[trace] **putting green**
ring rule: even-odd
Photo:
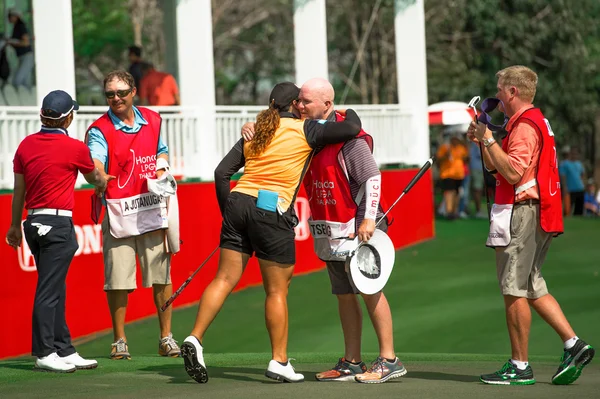
[[[438,221],[436,225],[436,239],[398,252],[395,269],[385,290],[393,312],[395,348],[409,371],[405,377],[377,386],[348,383],[317,383],[313,374],[332,366],[344,351],[335,298],[330,294],[327,272],[322,271],[293,279],[289,297],[290,325],[289,350],[298,371],[306,374],[307,382],[300,384],[278,384],[262,376],[269,359],[269,343],[264,324],[264,292],[260,286],[231,295],[205,337],[205,350],[210,379],[209,384],[201,385],[189,379],[183,368],[181,359],[167,359],[157,356],[158,328],[155,318],[129,324],[126,329],[132,361],[108,361],[112,333],[99,334],[77,344],[77,349],[84,357],[97,358],[101,364],[97,370],[78,371],[72,375],[58,375],[31,371],[33,362],[30,358],[0,362],[0,398],[113,398],[172,398],[200,395],[207,397],[265,397],[269,395],[303,398],[331,398],[355,395],[402,395],[407,398],[495,398],[567,397],[600,398],[600,358],[594,360],[575,384],[567,387],[549,385],[562,351],[562,343],[550,327],[534,314],[530,342],[531,363],[538,383],[530,387],[499,387],[480,384],[477,379],[478,374],[496,371],[511,354],[504,318],[503,302],[497,286],[493,252],[483,246],[488,222],[477,220],[459,220],[454,222]],[[558,300],[578,335],[600,349],[600,246],[598,242],[600,220],[566,219],[566,233],[553,242],[543,272],[551,292]],[[196,306],[175,311],[173,317],[173,335],[181,342],[190,331],[195,317]],[[363,329],[363,359],[368,362],[374,358],[378,349],[375,335],[366,314]]]

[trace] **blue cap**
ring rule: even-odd
[[[55,90],[46,95],[43,100],[40,115],[46,118],[53,119],[61,119],[69,115],[70,112],[79,109],[79,105],[67,92],[60,90]]]

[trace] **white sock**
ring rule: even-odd
[[[577,336],[574,337],[565,341],[564,342],[564,348],[567,350],[572,348],[579,339]]]
[[[520,370],[525,370],[527,367],[529,363],[527,362],[520,361],[512,359],[511,358],[511,362]]]

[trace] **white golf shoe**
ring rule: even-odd
[[[203,348],[198,339],[193,336],[188,336],[184,341],[180,349],[181,357],[183,357],[186,373],[192,378],[199,383],[206,383],[208,380],[208,375],[203,356]]]
[[[303,382],[304,378],[303,374],[296,373],[289,360],[285,366],[274,360],[271,360],[265,373],[265,376],[272,379],[283,382]]]
[[[76,352],[66,357],[59,357],[64,363],[75,366],[77,370],[78,369],[92,369],[97,368],[98,364],[96,360],[86,359],[83,358]]]
[[[41,358],[36,359],[34,368],[43,371],[53,372],[60,373],[70,373],[76,371],[76,367],[74,365],[65,363],[55,352],[49,355]]]

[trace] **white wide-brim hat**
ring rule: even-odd
[[[369,295],[374,294],[382,290],[387,282],[392,272],[395,260],[395,252],[393,243],[387,234],[380,230],[376,229],[370,240],[359,247],[349,259],[349,268],[351,279],[355,286],[361,293]]]

